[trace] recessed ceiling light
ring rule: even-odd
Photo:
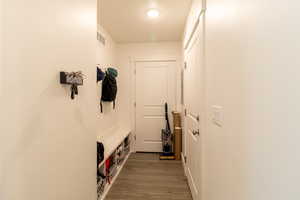
[[[151,18],[155,18],[159,16],[159,11],[156,9],[150,9],[147,13],[148,17]]]

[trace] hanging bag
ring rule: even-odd
[[[116,76],[117,74],[108,72],[111,70],[107,69],[109,70],[105,73],[105,76],[102,85],[102,94],[100,102],[101,112],[101,113],[103,112],[103,108],[102,101],[107,102],[113,102],[113,108],[115,108],[115,103],[117,92],[117,85]],[[112,70],[116,71],[115,69]],[[112,69],[111,67],[110,69]]]

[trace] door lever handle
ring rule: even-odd
[[[199,137],[200,133],[199,128],[197,131],[193,130],[192,132],[194,136],[198,135]]]

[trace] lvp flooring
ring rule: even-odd
[[[108,194],[105,200],[192,200],[191,195],[183,169],[181,161],[161,161],[158,154],[146,153],[133,153],[129,158],[123,169]]]

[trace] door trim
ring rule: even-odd
[[[183,59],[186,63],[187,61],[187,54],[189,54],[194,45],[201,40],[203,43],[205,39],[205,33],[201,31],[205,31],[204,27],[205,25],[205,10],[199,14],[199,16],[197,21],[195,24],[193,32],[190,36],[189,40],[188,41],[183,48],[184,55]],[[198,199],[202,199],[202,191],[203,189],[202,178],[198,178],[200,179],[196,181],[199,182],[199,187],[197,188],[195,180],[191,174],[191,171],[190,171],[187,163],[185,163],[185,172],[187,177],[189,177],[188,180],[189,186],[192,192],[193,196],[196,195]],[[201,108],[202,112],[201,114],[200,112],[199,120],[202,121],[206,119],[206,114],[207,114],[205,109],[206,99],[206,67],[204,59],[203,60],[199,62],[201,62],[203,69],[201,77],[202,77],[203,84],[202,88],[203,96],[203,108]],[[201,126],[199,128],[200,134],[200,148],[199,146],[200,154],[200,176],[202,177],[202,166],[203,157],[202,159],[203,147],[203,139],[201,135],[205,132],[205,123],[201,122]],[[190,133],[187,132],[190,131],[186,128],[187,124],[184,124],[184,149],[184,156],[187,156],[187,141]],[[202,56],[204,58],[204,57],[203,53],[205,50],[205,46],[204,46],[200,48],[204,51],[199,55],[197,53],[197,56]],[[191,115],[190,116],[193,120],[197,121],[197,116]],[[186,123],[187,116],[184,116],[184,123]],[[184,106],[182,107],[186,108],[186,102],[184,102]],[[189,66],[186,67],[189,68]],[[185,74],[185,69],[184,72]]]
[[[204,15],[204,14],[206,10],[206,8],[202,8],[198,15],[197,16],[196,20],[193,25],[192,30],[192,31],[188,36],[185,44],[184,45],[184,50],[187,50],[190,45],[191,42],[200,23],[202,15]]]
[[[182,67],[178,66],[182,63],[180,63],[180,58],[177,58],[173,56],[164,56],[166,57],[146,58],[135,58],[129,57],[130,68],[131,74],[131,84],[132,88],[131,97],[130,96],[131,100],[132,111],[131,116],[132,124],[131,122],[132,130],[132,137],[135,138],[136,136],[136,87],[136,64],[142,62],[175,62],[175,71],[174,69],[175,75],[175,80],[177,80],[177,75]],[[178,88],[176,83],[175,85],[175,99],[174,104],[175,102],[175,107],[177,110],[178,103],[177,96]],[[133,152],[136,152],[136,139],[134,139],[132,143],[133,143],[132,148],[133,146]]]

